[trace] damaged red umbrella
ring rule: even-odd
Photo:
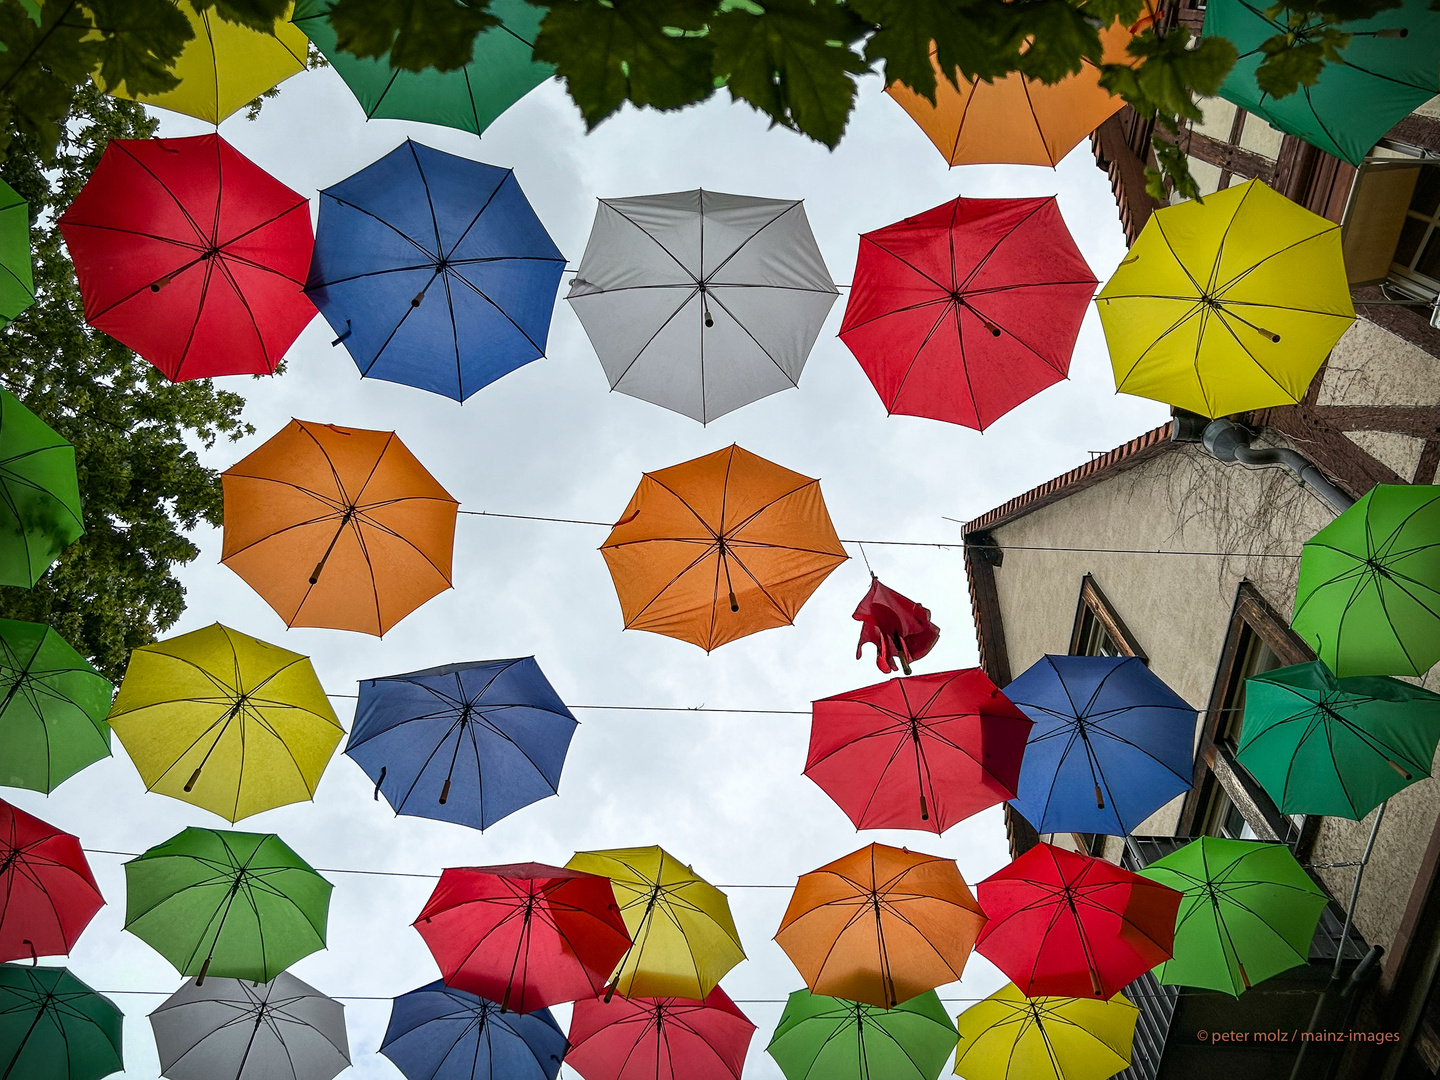
[[[927,655],[937,642],[940,631],[931,621],[929,609],[884,586],[873,573],[871,586],[852,616],[863,625],[856,651],[856,660],[862,657],[864,644],[875,644],[877,665],[883,673],[894,673],[897,659],[905,675],[911,675],[910,663]]]

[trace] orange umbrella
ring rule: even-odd
[[[627,629],[642,629],[688,641],[709,651],[725,643],[768,628],[792,624],[799,609],[829,573],[847,558],[826,510],[817,480],[792,472],[734,446],[645,476],[601,549],[614,581]]]
[[[888,1008],[926,991],[959,979],[976,939],[986,920],[954,861],[879,844],[873,844],[800,877],[775,938],[794,963],[812,992]]]
[[[932,45],[931,57],[936,73],[936,103],[896,81],[886,90],[924,131],[950,165],[989,163],[1055,165],[1074,147],[1126,103],[1100,86],[1100,69],[1086,60],[1078,73],[1051,85],[1015,74],[994,81],[974,83],[955,72],[958,88],[941,70]],[[1118,21],[1101,34],[1104,63],[1128,62],[1127,44],[1150,22],[1148,17],[1128,29]]]
[[[329,627],[382,635],[422,603],[451,586],[451,563],[458,505],[393,433],[292,420],[282,431],[221,475],[224,494],[223,563],[249,583],[290,626]]]

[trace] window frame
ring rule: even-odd
[[[1078,652],[1083,638],[1087,614],[1101,625],[1123,655],[1137,658],[1148,666],[1148,656],[1096,582],[1092,574],[1086,573],[1082,579],[1077,608],[1068,651],[1069,655],[1085,655]]]

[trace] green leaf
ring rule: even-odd
[[[289,0],[191,0],[192,5],[198,10],[212,9],[218,17],[225,21],[254,29],[261,32],[271,32],[277,20],[285,18],[291,6]]]
[[[1261,90],[1277,99],[1295,92],[1299,86],[1315,86],[1326,63],[1340,62],[1342,50],[1350,43],[1351,35],[1327,26],[1309,31],[1302,39],[1290,34],[1276,34],[1258,46],[1264,57],[1254,75]]]
[[[440,71],[456,70],[470,64],[477,35],[500,24],[501,20],[488,12],[490,0],[335,0],[329,16],[340,49],[365,59],[387,56],[391,67],[416,72],[432,67]]]
[[[100,31],[98,46],[98,68],[106,83],[113,86],[123,83],[129,93],[138,95],[162,93],[175,87],[179,82],[170,69],[194,33],[189,20],[171,0],[88,0],[87,6],[95,28]]]
[[[1097,63],[1101,60],[1102,48],[1099,37],[1100,26],[1083,11],[1064,0],[1032,0],[1021,8],[1022,19],[1020,30],[1030,44],[1021,55],[1019,68],[1025,75],[1046,83],[1054,83],[1081,70],[1083,57]]]
[[[957,75],[970,80],[999,78],[1017,69],[1026,44],[1022,10],[1029,0],[1009,4],[1003,0],[850,0],[850,6],[877,27],[867,43],[865,53],[870,62],[883,62],[886,83],[897,81],[935,102],[936,79],[930,57],[932,43],[935,50],[935,62],[950,81],[957,85]]]
[[[1149,29],[1132,40],[1128,50],[1131,56],[1144,62],[1136,64],[1105,64],[1101,66],[1101,85],[1130,103],[1142,116],[1151,117],[1158,115],[1198,120],[1203,118],[1194,97],[1213,96],[1236,61],[1238,54],[1234,45],[1225,38],[1211,37],[1202,39],[1196,44],[1186,29],[1172,28],[1162,39]]]

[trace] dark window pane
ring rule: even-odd
[[[1087,656],[1101,656],[1114,657],[1122,655],[1120,648],[1094,613],[1087,608],[1083,617],[1079,642],[1078,655]]]
[[[1421,274],[1433,279],[1440,279],[1440,229],[1432,228],[1415,264],[1415,269]]]
[[[1428,230],[1428,223],[1414,217],[1406,217],[1394,258],[1394,263],[1407,269],[1411,267]]]
[[[1434,217],[1440,208],[1440,167],[1424,167],[1419,170],[1419,176],[1410,207],[1428,217]]]

